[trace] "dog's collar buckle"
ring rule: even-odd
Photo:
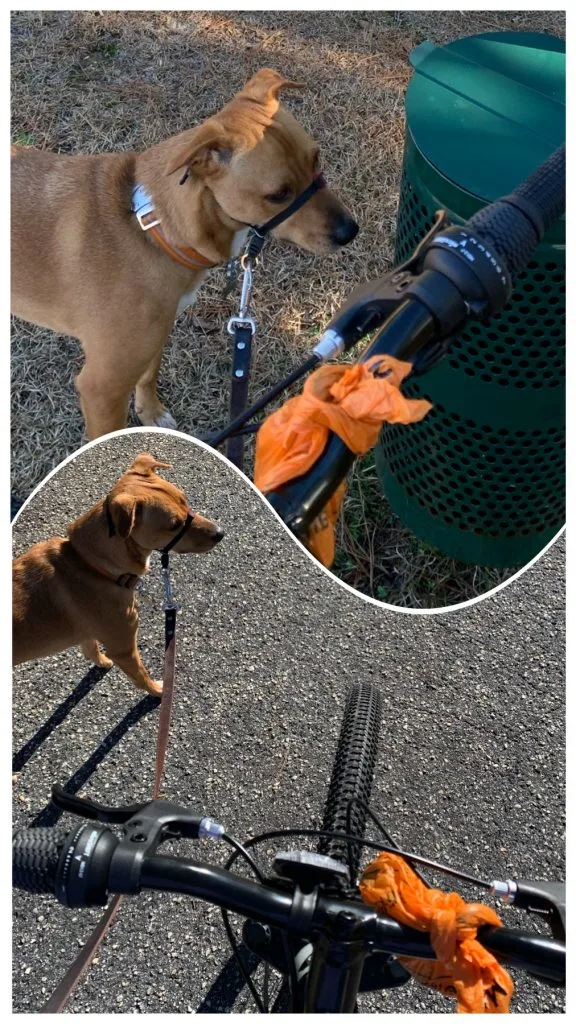
[[[148,215],[153,211],[139,211],[135,214],[141,229],[145,232],[152,228],[157,227],[161,223],[158,218],[147,221],[144,221],[144,217]]]
[[[132,209],[142,230],[147,231],[160,224],[160,219],[154,218],[155,210],[153,202],[150,196],[142,186],[136,185],[133,190],[132,197]],[[153,219],[144,220],[146,219],[152,216]]]
[[[150,232],[155,241],[175,262],[189,270],[197,271],[205,268],[210,269],[218,265],[191,247],[178,247],[170,242],[163,231],[161,225],[161,220],[157,217],[155,207],[151,197],[141,185],[135,185],[132,194],[132,204],[131,208],[143,232]]]
[[[134,590],[138,583],[140,578],[137,574],[126,573],[118,577],[115,581],[117,585],[123,588],[127,589]]]

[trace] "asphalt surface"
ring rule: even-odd
[[[178,624],[177,690],[163,795],[221,820],[239,840],[264,829],[319,825],[347,686],[358,680],[373,680],[383,692],[385,712],[373,806],[403,846],[487,877],[563,878],[564,753],[564,544],[562,539],[516,582],[472,608],[439,616],[412,616],[372,606],[328,578],[292,541],[263,502],[231,468],[195,445],[171,436],[131,433],[88,449],[53,476],[21,514],[14,528],[16,553],[56,533],[105,493],[139,451],[147,450],[175,467],[165,474],[185,490],[193,507],[218,520],[227,536],[212,554],[173,558],[175,588],[183,605]],[[114,805],[144,800],[152,790],[157,709],[139,716],[143,698],[115,668],[93,685],[80,685],[90,668],[77,650],[18,667],[13,675],[14,751],[20,751],[60,707],[60,722],[39,744],[27,747],[14,788],[15,825],[22,826],[42,818],[52,783],[75,779],[81,793]],[[149,893],[125,900],[111,933],[69,1005],[68,1012],[254,1012],[254,1005],[230,963],[227,942],[216,908],[183,897]],[[38,1012],[91,931],[102,912],[67,910],[52,899],[14,892],[14,1012]],[[361,997],[360,1011],[452,1013],[455,1004],[410,982],[405,988]],[[160,573],[155,562],[143,589],[152,603],[142,603],[140,650],[154,678],[160,674],[163,644]],[[515,1012],[563,1012],[563,993],[516,974]],[[222,863],[227,851],[204,840],[196,855]],[[525,918],[504,908],[505,923],[524,928]]]

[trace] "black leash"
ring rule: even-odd
[[[165,596],[164,610],[165,616],[165,652],[163,672],[163,687],[159,718],[156,754],[155,780],[153,795],[154,800],[159,798],[169,740],[169,735],[175,684],[176,626],[176,617],[180,606],[175,602],[169,568],[169,553],[187,532],[194,518],[194,514],[188,510],[183,526],[161,551],[161,563]]]
[[[287,207],[262,225],[251,226],[243,255],[228,262],[227,270],[227,282],[224,295],[228,295],[236,283],[242,270],[243,274],[239,313],[228,321],[227,329],[234,339],[229,414],[229,419],[240,426],[246,421],[244,414],[248,398],[252,353],[252,344],[256,329],[255,319],[250,315],[250,304],[252,289],[253,270],[270,232],[294,214],[319,190],[326,186],[325,178],[321,173]],[[220,437],[219,443],[227,439],[226,455],[239,469],[243,469],[244,447],[244,435],[228,428],[225,437]],[[213,445],[212,439],[206,438]]]
[[[445,212],[439,211],[436,215],[435,223],[418,245],[409,259],[382,278],[360,286],[353,291],[344,305],[325,329],[310,355],[297,367],[250,406],[242,411],[221,430],[204,435],[199,438],[215,448],[229,438],[238,435],[256,433],[264,421],[248,422],[283,391],[320,364],[337,357],[353,348],[361,339],[381,325],[398,307],[403,300],[406,285],[416,281],[427,249],[436,234],[447,226]],[[434,365],[443,354],[447,343],[443,342],[428,346],[413,357],[414,373],[422,373]]]
[[[234,421],[241,415],[247,404],[251,366],[252,342],[257,327],[250,313],[250,305],[252,289],[252,261],[245,251],[240,261],[243,274],[239,313],[228,321],[227,329],[234,339],[229,411],[229,418]],[[230,461],[240,469],[243,469],[244,444],[243,437],[229,437],[226,453]]]
[[[163,671],[163,686],[159,717],[156,749],[155,772],[153,799],[159,799],[169,741],[175,679],[176,633],[176,620],[179,607],[175,601],[169,571],[169,552],[188,528],[193,517],[189,514],[185,526],[173,541],[161,551],[161,562],[165,595],[164,611],[165,617],[165,651]]]
[[[316,367],[323,361],[321,356],[313,352],[306,360],[275,385],[248,408],[241,409],[239,413],[231,419],[228,425],[220,431],[202,438],[213,447],[217,447],[226,440],[236,438],[240,435],[258,432],[262,422],[248,423],[252,418],[291,385]],[[228,458],[230,458],[228,452],[230,442],[227,449]]]

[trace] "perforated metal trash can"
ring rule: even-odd
[[[385,426],[375,456],[382,487],[395,512],[418,537],[451,557],[470,563],[504,567],[524,564],[537,554],[564,524],[565,494],[564,420],[565,416],[565,236],[563,219],[553,227],[524,272],[519,275],[511,301],[488,325],[470,324],[453,344],[447,357],[431,372],[408,381],[403,390],[410,397],[426,396],[435,407],[419,425]],[[490,33],[463,39],[439,49],[425,42],[410,55],[415,71],[406,96],[406,139],[396,241],[397,263],[408,257],[433,221],[435,210],[446,209],[453,223],[463,222],[481,207],[511,191],[565,141],[565,42],[552,36],[515,33]]]

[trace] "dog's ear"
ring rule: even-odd
[[[192,132],[182,134],[190,136],[186,142],[182,139],[179,147],[165,169],[168,175],[184,168],[198,177],[205,177],[220,170],[228,164],[232,156],[233,148],[231,139],[224,127],[215,120],[211,119]]]
[[[182,136],[180,145],[167,167],[166,173],[171,174],[179,170],[186,169],[183,182],[190,172],[197,177],[206,177],[223,169],[229,164],[235,150],[250,148],[260,140],[266,127],[270,124],[279,107],[279,92],[285,88],[303,88],[301,84],[288,80],[272,69],[262,69],[253,76],[243,88],[221,111],[198,128]]]
[[[279,94],[282,89],[299,89],[304,87],[302,83],[298,83],[285,78],[277,72],[271,69],[265,68],[259,71],[248,81],[239,94],[237,98],[246,98],[264,106],[271,119],[277,111],[279,104]]]
[[[127,472],[146,476],[150,475],[160,468],[171,468],[171,464],[158,461],[154,457],[147,453],[141,453],[134,461]]]
[[[120,494],[109,500],[109,508],[113,526],[117,535],[125,539],[129,537],[135,527],[142,503],[136,498],[128,494]]]

